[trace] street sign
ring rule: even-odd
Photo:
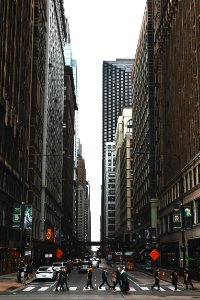
[[[155,249],[153,249],[149,254],[149,255],[154,261],[158,259],[160,255],[160,253]]]
[[[55,253],[56,258],[61,258],[62,257],[63,251],[62,250],[58,248]]]

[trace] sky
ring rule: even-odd
[[[72,58],[77,60],[78,68],[78,92],[79,126],[79,136],[82,146],[82,152],[86,167],[86,177],[90,184],[91,218],[91,241],[100,241],[101,190],[102,176],[101,170],[102,148],[102,69],[103,61],[115,60],[118,58],[128,58],[133,59],[136,51],[141,26],[145,8],[146,0],[64,0],[65,15],[69,22],[72,51]]]

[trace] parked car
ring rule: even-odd
[[[82,261],[79,266],[79,273],[86,273],[89,265],[90,265],[92,264],[88,261]]]
[[[55,280],[56,278],[56,271],[50,266],[41,266],[43,267],[39,267],[36,272],[36,276],[35,274],[36,279],[44,279]]]

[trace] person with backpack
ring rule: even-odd
[[[110,289],[111,287],[111,286],[108,281],[107,279],[108,273],[108,272],[107,268],[105,268],[102,273],[102,282],[99,287],[100,290],[104,284],[105,282],[107,284]]]
[[[87,271],[87,284],[86,288],[87,290],[89,286],[91,290],[92,289],[93,289],[92,279],[93,271],[92,267],[90,264]]]

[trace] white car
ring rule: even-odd
[[[44,279],[55,280],[56,278],[56,271],[54,270],[53,269],[51,266],[42,266],[40,267],[39,267],[37,271],[35,276],[37,280],[38,279]]]
[[[55,270],[57,272],[61,270],[61,268],[67,266],[67,262],[54,262],[52,265],[53,270]]]

